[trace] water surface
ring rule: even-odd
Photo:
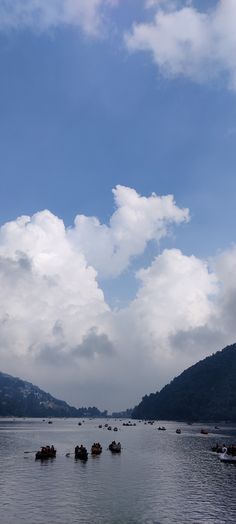
[[[211,447],[216,441],[228,443],[236,441],[236,428],[223,426],[219,430],[210,425],[207,437],[200,434],[200,426],[196,424],[190,426],[173,422],[159,422],[152,425],[137,422],[136,427],[123,427],[122,421],[108,421],[113,426],[118,426],[118,432],[109,431],[105,428],[99,429],[98,424],[105,424],[105,420],[87,420],[79,427],[77,419],[53,419],[53,424],[36,419],[0,419],[0,524],[73,524],[77,523],[120,524],[176,524],[219,524],[236,522],[236,465],[221,464],[216,454],[210,451]],[[89,456],[88,462],[75,461],[73,451],[76,444],[83,443],[89,451],[93,441],[100,441],[103,447],[102,455],[95,457]],[[35,451],[45,444],[54,444],[57,450],[57,459],[42,462],[34,460],[35,453],[25,453],[25,451]],[[112,455],[107,448],[112,439],[121,441],[122,451],[120,455]],[[166,431],[157,431],[158,425],[165,425]],[[181,435],[176,435],[176,429],[179,425],[182,431]],[[72,453],[68,458],[65,453]]]

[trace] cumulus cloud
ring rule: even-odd
[[[120,409],[136,404],[142,394],[159,388],[190,364],[235,340],[236,290],[236,248],[234,247],[207,261],[194,256],[187,256],[178,249],[166,249],[154,258],[150,266],[140,269],[136,274],[139,284],[137,295],[125,308],[112,310],[105,301],[102,289],[98,283],[98,274],[105,274],[108,265],[107,276],[119,275],[131,262],[133,257],[143,253],[150,238],[158,240],[168,233],[169,224],[180,224],[189,217],[188,211],[178,208],[172,197],[141,197],[135,190],[118,186],[114,191],[116,208],[107,226],[94,218],[77,216],[73,228],[66,228],[63,221],[48,211],[42,211],[30,217],[23,216],[0,227],[0,349],[2,370],[28,379],[76,405],[95,404],[103,408]]]
[[[1,291],[0,318],[4,321],[1,327],[1,346],[10,348],[12,352],[24,354],[30,350],[36,352],[44,345],[49,345],[55,340],[61,344],[66,338],[66,346],[72,347],[81,342],[85,333],[95,325],[98,318],[108,311],[108,306],[105,304],[103,294],[96,281],[96,272],[93,268],[88,266],[82,253],[75,252],[73,248],[68,241],[66,230],[62,221],[46,210],[31,217],[24,216],[3,225],[0,231],[0,281]]]
[[[113,4],[112,0],[16,0],[0,0],[0,29],[21,29],[28,28],[43,31],[63,25],[68,26],[77,26],[83,29],[84,32],[91,35],[97,35],[101,28],[105,5]]]
[[[109,311],[102,292],[97,283],[97,272],[114,275],[119,273],[127,267],[131,257],[143,252],[148,241],[154,238],[159,239],[165,235],[170,222],[178,223],[188,218],[188,210],[180,210],[173,201],[173,197],[158,197],[154,195],[148,198],[139,196],[135,190],[119,186],[114,191],[117,208],[111,218],[109,226],[101,225],[97,219],[77,215],[74,228],[65,228],[63,221],[48,211],[37,212],[33,217],[23,216],[2,226],[0,230],[0,276],[1,294],[0,313],[1,331],[0,335],[2,346],[18,354],[40,353],[43,348],[58,348],[58,356],[65,352],[81,354],[96,354],[95,347],[102,346],[108,350],[108,344],[102,336],[105,318]]]
[[[178,7],[176,2],[169,1],[163,2],[154,1],[149,2],[149,7],[156,6],[152,22],[135,23],[131,32],[125,36],[126,45],[130,51],[147,51],[151,53],[154,61],[164,75],[173,76],[182,75],[196,81],[203,81],[215,78],[222,73],[227,76],[229,88],[236,90],[236,35],[235,30],[236,4],[234,0],[218,0],[215,6],[202,12],[194,6],[194,2],[185,2]]]
[[[140,270],[137,275],[141,282],[141,287],[131,307],[136,319],[138,316],[142,322],[142,326],[146,328],[150,334],[151,339],[156,339],[157,345],[161,338],[165,338],[179,331],[188,331],[206,324],[212,314],[213,308],[211,298],[217,291],[217,280],[215,275],[210,272],[205,262],[193,256],[185,256],[180,250],[174,249],[169,250],[164,250],[162,254],[157,257],[149,268]]]
[[[149,197],[145,197],[141,196],[133,189],[118,185],[113,191],[115,199],[116,209],[110,219],[109,225],[101,224],[97,218],[78,215],[75,220],[75,226],[69,233],[70,238],[74,246],[85,254],[86,259],[98,272],[100,276],[117,276],[128,267],[133,257],[143,253],[148,242],[152,240],[158,241],[168,234],[168,227],[172,224],[178,224],[189,220],[189,213],[188,209],[180,209],[176,204],[172,195],[162,196],[158,196],[154,193]]]

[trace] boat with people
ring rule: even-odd
[[[203,427],[200,431],[200,433],[204,435],[208,435],[208,430],[204,428]]]
[[[37,451],[35,456],[35,460],[42,460],[54,458],[56,457],[56,450],[52,444],[52,446],[46,445],[48,446],[43,446],[42,445],[41,450]]]
[[[160,427],[159,425],[158,430],[161,431],[166,431],[166,428],[164,426]]]
[[[176,434],[181,434],[181,429],[179,428],[176,429]]]
[[[121,446],[120,442],[116,443],[116,441],[112,441],[112,442],[109,446],[109,450],[113,453],[120,453],[121,451]]]
[[[88,453],[86,448],[81,444],[79,447],[78,444],[75,448],[74,452],[75,456],[75,459],[86,460],[88,459]]]
[[[97,443],[93,443],[92,447],[91,448],[91,454],[93,455],[97,455],[101,454],[102,450],[102,447],[100,443],[98,441]]]
[[[225,447],[223,448],[223,452],[219,454],[219,458],[221,462],[231,463],[235,463],[236,465],[236,445],[231,445],[227,447]]]

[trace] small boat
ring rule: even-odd
[[[42,460],[54,458],[56,457],[56,450],[53,445],[51,446],[42,446],[40,451],[37,451],[35,456],[35,460]]]
[[[117,432],[118,430],[118,428],[116,427],[114,427],[113,431]]]
[[[164,426],[160,427],[159,425],[158,430],[161,431],[166,431],[166,428]]]
[[[48,424],[52,424],[53,423],[50,419],[48,422]]]
[[[77,459],[84,460],[84,461],[88,459],[88,453],[86,448],[82,445],[78,446],[78,444],[75,448],[75,459]]]
[[[101,424],[98,426],[100,430],[102,428],[102,424]]]
[[[109,426],[106,428],[110,431],[113,429],[111,428],[113,427]]]
[[[176,431],[177,434],[181,434],[181,429],[179,428],[177,428]]]
[[[81,426],[83,424],[80,422],[78,422],[78,425]]]
[[[121,451],[121,446],[120,442],[116,443],[114,440],[109,446],[109,450],[113,453],[120,453]]]
[[[228,448],[223,448],[223,453],[220,453],[219,456],[221,462],[234,463],[236,464],[236,446],[234,445],[230,446],[226,447]]]
[[[97,455],[101,454],[102,450],[102,447],[100,443],[94,443],[91,448],[91,454],[93,455]]]
[[[204,435],[208,435],[208,430],[207,429],[203,429],[203,427],[200,431],[200,433]]]

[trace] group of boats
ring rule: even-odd
[[[51,446],[42,446],[40,450],[36,452],[35,459],[38,460],[42,460],[51,459],[56,457],[56,450],[53,445]],[[75,459],[79,459],[85,461],[88,459],[88,452],[85,446],[82,444],[79,446],[77,445],[74,450],[74,455]],[[109,446],[109,450],[113,453],[121,453],[121,443],[113,440]],[[91,455],[100,455],[102,452],[102,445],[98,442],[94,442],[91,448]],[[66,456],[70,456],[70,453],[67,453]]]
[[[217,443],[216,445],[212,447],[212,451],[218,454],[219,458],[221,462],[232,463],[236,463],[236,445],[234,444],[228,445],[230,446],[225,446],[225,444],[220,445],[220,444]]]
[[[111,431],[112,429],[112,427],[106,423],[104,426],[107,430]],[[118,431],[118,429],[119,428],[115,427],[114,426],[113,431]],[[101,430],[102,427],[102,424],[98,426]]]

